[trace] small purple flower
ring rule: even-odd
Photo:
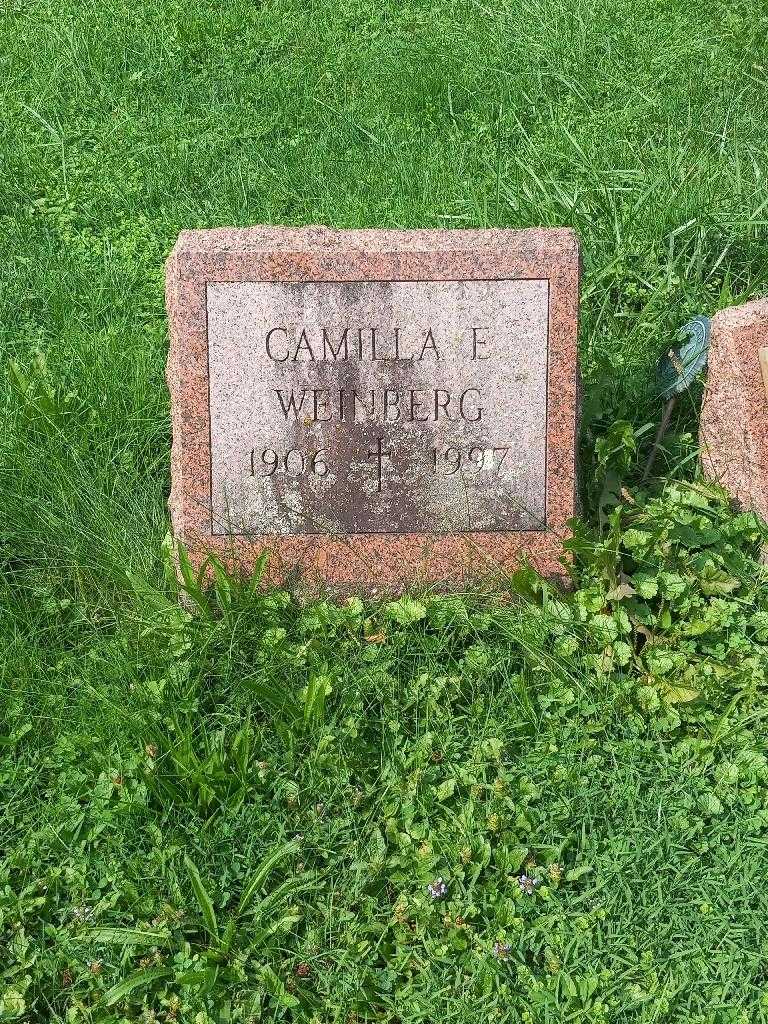
[[[498,959],[506,959],[510,952],[512,946],[508,943],[504,943],[496,941],[493,947],[493,954]]]
[[[536,886],[540,884],[539,880],[530,876],[524,874],[519,876],[517,880],[520,888],[522,892],[528,895],[532,895]]]
[[[438,878],[427,885],[427,890],[433,901],[441,899],[445,897],[447,893],[447,887],[442,878]]]

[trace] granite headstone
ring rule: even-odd
[[[434,581],[456,584],[517,566],[524,555],[546,575],[561,575],[561,543],[574,510],[579,252],[576,237],[568,230],[491,230],[345,231],[265,227],[183,232],[167,262],[167,299],[172,339],[168,367],[174,429],[171,508],[174,531],[199,566],[211,551],[247,569],[266,548],[273,581],[296,568],[315,581],[359,590]]]
[[[768,374],[764,373],[768,343],[768,300],[759,300],[721,310],[712,318],[707,379],[701,415],[699,436],[702,466],[706,475],[727,488],[740,507],[753,510],[768,521]]]

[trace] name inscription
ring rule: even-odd
[[[216,534],[367,533],[420,533],[545,529],[546,382],[549,291],[545,280],[509,281],[431,281],[276,283],[208,283],[207,295],[211,433],[212,528]]]

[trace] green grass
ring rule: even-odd
[[[713,496],[669,488],[648,510],[615,503],[615,472],[631,484],[643,462],[656,409],[652,363],[686,318],[768,290],[766,63],[768,16],[757,0],[386,4],[231,3],[42,4],[9,0],[0,8],[0,239],[0,339],[5,365],[0,460],[0,672],[0,1020],[162,1020],[473,1021],[748,1022],[766,1019],[766,956],[766,601],[764,572],[752,559],[758,534]],[[170,465],[162,262],[181,228],[265,222],[379,227],[573,225],[585,249],[581,354],[585,391],[583,462],[587,511],[599,531],[583,543],[576,595],[566,603],[535,588],[523,606],[508,596],[304,608],[286,593],[219,592],[209,611],[192,618],[178,609],[163,553]],[[696,393],[681,408],[658,468],[672,478],[693,474]],[[441,876],[449,890],[433,903],[425,886]],[[523,871],[539,882],[529,896],[517,882]]]

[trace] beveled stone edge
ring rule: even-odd
[[[368,228],[340,229],[317,225],[293,227],[270,225],[265,227],[190,229],[181,232],[168,258],[194,254],[272,253],[284,255],[293,251],[298,253],[338,251],[370,252],[378,255],[388,252],[392,254],[419,252],[497,251],[508,248],[517,252],[523,249],[545,249],[549,255],[572,255],[581,252],[578,237],[571,228],[454,228],[384,229]]]

